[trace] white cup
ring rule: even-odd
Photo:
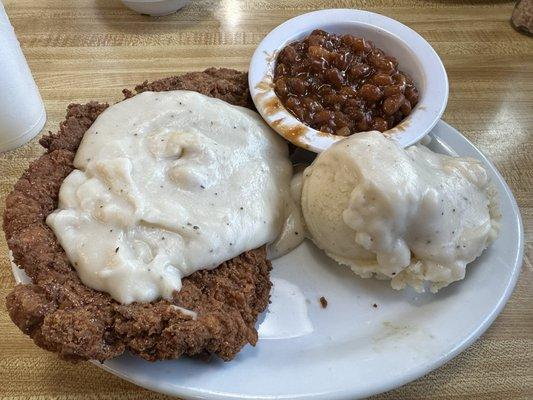
[[[46,115],[43,102],[14,32],[1,1],[0,2],[0,152],[4,152],[20,146],[36,136],[42,129],[46,120]]]
[[[153,16],[162,16],[170,14],[177,11],[182,8],[186,5],[190,3],[191,0],[122,0],[125,6],[139,13],[143,14],[147,14]]]

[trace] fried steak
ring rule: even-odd
[[[255,346],[258,336],[254,326],[258,316],[267,306],[271,284],[269,278],[271,266],[264,247],[246,252],[212,270],[201,270],[184,279],[182,290],[174,295],[173,301],[161,300],[148,303],[119,304],[106,293],[95,291],[82,283],[52,231],[46,224],[45,219],[57,206],[59,189],[63,180],[73,169],[72,162],[84,133],[109,104],[91,102],[85,105],[71,104],[57,134],[50,134],[39,141],[47,152],[33,162],[17,183],[7,199],[3,226],[15,263],[21,267],[32,280],[32,284],[18,284],[7,297],[7,307],[12,321],[42,348],[58,353],[61,358],[72,361],[92,359],[102,361],[121,355],[126,349],[150,361],[190,356],[216,355],[226,361],[231,360],[247,342]],[[144,91],[192,90],[237,105],[254,109],[248,89],[247,74],[233,70],[211,68],[204,71],[159,80],[151,83],[145,82],[135,88],[135,92],[124,90],[125,99]],[[197,312],[197,319],[182,312],[175,305]]]

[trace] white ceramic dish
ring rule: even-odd
[[[143,387],[171,395],[192,399],[356,399],[392,389],[415,379],[442,365],[474,342],[492,323],[512,293],[521,267],[523,252],[523,230],[518,208],[510,190],[493,165],[462,135],[444,122],[439,122],[431,133],[434,138],[430,146],[433,150],[448,154],[475,157],[482,160],[498,190],[503,218],[499,237],[480,258],[468,266],[466,278],[440,291],[437,295],[427,294],[421,295],[409,290],[398,292],[391,289],[387,282],[361,279],[332,261],[308,241],[286,256],[274,261],[272,302],[259,325],[259,343],[255,348],[248,346],[231,363],[214,360],[210,362],[188,359],[150,363],[139,358],[128,355],[97,365],[114,374]],[[22,271],[14,266],[13,271],[18,282],[27,280]],[[318,300],[323,295],[328,301],[328,307],[322,310]]]
[[[177,11],[185,6],[190,3],[191,0],[122,0],[123,4],[127,7],[139,13],[143,14],[147,14],[153,16],[162,16],[170,14]]]
[[[412,77],[420,93],[420,100],[412,112],[401,124],[387,132],[391,134],[404,146],[412,145],[430,131],[440,118],[446,106],[448,97],[448,81],[445,69],[438,55],[429,44],[413,30],[393,19],[371,12],[348,9],[329,9],[304,14],[291,19],[280,25],[268,34],[258,46],[252,58],[249,68],[249,84],[252,97],[257,109],[270,126],[283,136],[298,146],[320,153],[342,137],[320,132],[301,123],[281,105],[272,87],[272,80],[277,52],[291,42],[302,39],[316,29],[322,29],[331,33],[342,34],[352,34],[363,37],[374,42],[376,46],[399,60],[400,69]]]

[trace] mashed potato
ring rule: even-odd
[[[420,291],[424,291],[424,281],[429,281],[433,292],[465,277],[466,265],[478,257],[497,235],[499,214],[495,199],[495,192],[481,163],[473,158],[452,157],[435,153],[420,144],[405,149],[376,131],[354,135],[324,151],[304,173],[302,191],[302,212],[310,235],[315,244],[339,263],[349,266],[357,274],[363,277],[390,278],[393,289],[401,289],[409,285]]]

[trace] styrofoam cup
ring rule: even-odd
[[[0,123],[0,152],[4,152],[20,146],[36,136],[42,129],[46,120],[46,115],[43,102],[14,31],[0,0]]]

